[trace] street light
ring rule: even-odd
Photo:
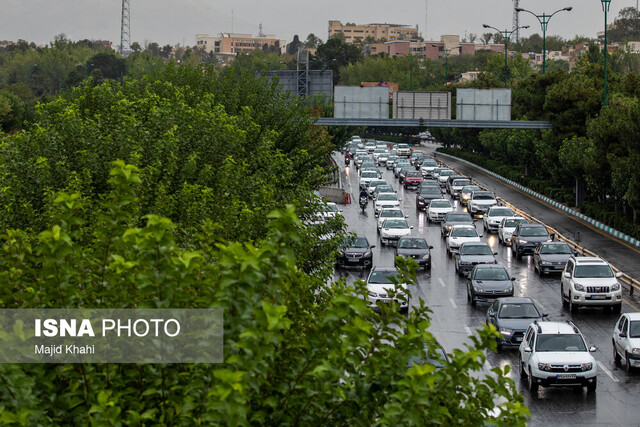
[[[605,28],[604,35],[605,33],[604,48],[604,106],[608,105],[607,104],[607,58],[608,54],[607,39],[607,15],[610,8],[611,0],[601,0],[602,6],[604,12],[605,24]]]
[[[454,48],[448,49],[443,48],[443,51],[445,55],[445,87],[448,83],[448,59],[449,55],[453,50],[457,49],[461,49],[462,47],[463,46],[459,45],[458,46]],[[440,48],[440,46],[433,44],[432,43],[432,47]]]
[[[516,7],[515,10],[517,12],[526,12],[531,14],[537,18],[540,23],[543,34],[543,75],[545,74],[546,68],[546,32],[549,20],[557,13],[563,11],[571,11],[573,7],[567,7],[560,9],[556,11],[550,15],[543,13],[542,15],[538,15],[531,11],[523,8]]]
[[[496,31],[502,35],[504,39],[505,43],[505,57],[504,78],[505,88],[507,88],[508,76],[508,64],[507,60],[508,48],[508,44],[510,36],[515,32],[520,29],[526,29],[530,26],[520,26],[511,30],[500,30],[492,26],[486,25],[488,24],[483,24],[483,27],[487,29],[492,29]]]

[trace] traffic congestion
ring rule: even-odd
[[[493,324],[503,337],[498,340],[498,352],[487,353],[486,373],[496,366],[510,366],[510,376],[524,396],[534,423],[554,422],[567,423],[589,422],[634,425],[640,420],[634,401],[640,390],[640,317],[632,304],[625,302],[619,276],[606,260],[584,256],[544,225],[477,183],[472,176],[467,176],[430,157],[434,147],[412,147],[353,138],[334,159],[344,167],[344,187],[352,196],[353,203],[345,205],[342,213],[350,231],[357,237],[339,253],[335,275],[348,281],[362,280],[368,283],[370,307],[396,300],[399,311],[407,312],[422,299],[432,310],[432,330],[447,353],[463,347],[476,328],[484,324]],[[395,256],[412,257],[420,268],[407,305],[398,294],[389,294]]]

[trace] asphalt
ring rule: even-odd
[[[549,313],[549,320],[560,321],[573,320],[582,332],[588,345],[595,345],[599,350],[594,354],[599,368],[597,392],[593,394],[565,388],[541,388],[535,397],[526,388],[526,383],[518,377],[518,349],[509,349],[499,353],[488,352],[484,371],[475,374],[486,375],[494,367],[511,366],[510,377],[516,384],[532,414],[528,424],[534,426],[553,425],[608,425],[625,426],[640,425],[640,409],[636,403],[640,392],[640,372],[627,374],[621,366],[613,362],[611,338],[618,315],[599,309],[582,309],[573,315],[562,306],[559,289],[560,275],[539,276],[534,271],[530,257],[526,256],[519,262],[512,256],[510,248],[499,243],[495,234],[484,234],[483,239],[498,253],[497,259],[515,279],[515,296],[530,296],[544,312]],[[413,227],[412,234],[424,236],[432,247],[432,271],[418,272],[418,285],[411,289],[411,305],[416,306],[422,299],[433,312],[431,330],[450,354],[455,348],[465,349],[476,329],[485,323],[488,304],[479,303],[475,308],[467,303],[466,280],[455,272],[453,259],[447,255],[444,243],[440,236],[439,225],[427,223],[424,213],[415,209],[415,191],[405,191],[390,171],[382,169],[384,178],[397,190],[404,211]],[[350,231],[366,236],[376,246],[373,251],[374,266],[393,266],[394,252],[392,247],[380,245],[371,204],[363,213],[357,203],[357,170],[353,167],[342,171],[345,190],[352,192],[354,203],[343,206],[343,215]],[[335,278],[343,278],[350,283],[367,277],[369,270],[349,269],[335,271]],[[530,201],[513,198],[494,187],[494,191],[525,211]],[[634,300],[626,293],[622,312],[639,311]],[[537,207],[530,214],[539,214],[545,210]],[[490,180],[477,176],[484,183],[491,185]],[[482,223],[478,220],[477,229],[482,232]],[[465,209],[455,202],[456,210]]]

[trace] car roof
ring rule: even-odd
[[[578,256],[574,256],[574,261],[575,259],[576,264],[608,264],[604,260],[598,257],[590,257]]]
[[[546,228],[546,226],[542,224],[536,223],[521,223],[517,225],[522,228],[526,227],[537,228]]]
[[[527,297],[507,297],[503,298],[498,298],[498,302],[499,301],[501,305],[510,303],[514,304],[529,303],[535,304],[533,300],[531,298]]]
[[[466,243],[462,243],[461,246],[486,246],[490,247],[490,245],[488,243],[484,242],[464,242]]]
[[[629,312],[631,313],[626,313],[626,314],[631,321],[636,321],[640,320],[640,312]]]
[[[474,228],[475,230],[475,226],[470,224],[456,224],[451,227],[456,228]]]
[[[580,334],[574,330],[575,325],[564,322],[542,321],[537,323],[538,327],[540,328],[538,332],[540,334]]]
[[[478,264],[474,266],[474,269],[501,269],[506,271],[506,268],[500,264]]]

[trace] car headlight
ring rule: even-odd
[[[574,287],[576,291],[583,292],[585,291],[585,287],[584,286],[580,284],[574,283]]]
[[[448,225],[447,228],[450,232],[451,231],[453,227],[452,225]]]
[[[551,367],[549,363],[538,363],[538,369],[541,371],[550,371],[551,369]]]
[[[593,363],[589,362],[590,363],[583,363],[581,366],[582,371],[588,371],[592,369],[593,367]]]
[[[421,258],[425,260],[430,258],[430,254],[426,254]]]
[[[368,257],[372,256],[372,252],[370,251],[368,251],[364,253],[363,257]]]
[[[513,292],[514,289],[513,286],[510,286],[505,289],[504,290],[503,292]]]
[[[636,355],[640,355],[640,348],[633,348],[632,350],[632,354]]]
[[[459,264],[462,265],[472,265],[472,263],[470,262],[464,261],[460,261]]]
[[[519,242],[523,244],[527,244],[528,242],[527,240],[519,239]]]
[[[482,292],[483,290],[483,289],[479,287],[474,285],[473,287],[475,292]]]
[[[613,286],[612,284],[611,291],[616,291],[620,290],[620,283],[616,282]]]
[[[551,262],[543,261],[541,261],[540,264],[544,266],[551,266],[552,264]]]
[[[500,333],[507,335],[509,335],[513,333],[512,329],[504,328],[500,328]]]

